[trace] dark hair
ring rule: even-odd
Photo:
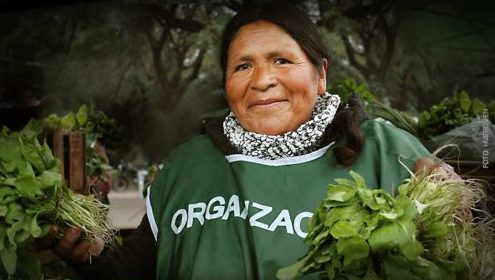
[[[367,119],[368,117],[363,108],[361,100],[357,95],[354,94],[348,99],[347,103],[341,105],[337,111],[331,123],[327,128],[325,133],[329,139],[336,141],[342,138],[345,139],[345,143],[340,146],[336,146],[333,150],[338,163],[347,166],[352,164],[360,155],[364,141],[364,136],[360,127],[361,123]]]
[[[225,76],[227,67],[228,51],[230,44],[241,27],[250,23],[262,20],[270,22],[282,28],[298,43],[310,60],[316,69],[320,70],[323,65],[323,59],[329,60],[329,56],[326,47],[323,43],[315,25],[311,21],[308,16],[292,4],[285,1],[272,1],[255,5],[245,4],[241,9],[229,22],[223,32],[220,54],[220,62]],[[348,103],[340,107],[326,133],[329,139],[338,140],[342,138],[346,139],[345,144],[334,149],[338,164],[350,165],[358,158],[362,148],[363,140],[363,135],[360,128],[360,124],[364,121],[366,115],[359,101],[356,97],[351,97]]]
[[[241,27],[247,24],[262,20],[270,22],[284,29],[299,45],[304,51],[314,66],[318,69],[322,68],[323,59],[329,59],[327,50],[318,33],[315,26],[308,17],[295,6],[285,1],[272,1],[260,5],[246,4],[229,22],[223,32],[220,56],[220,62],[225,76],[227,66],[228,50],[231,42]]]

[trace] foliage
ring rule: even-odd
[[[301,260],[277,273],[278,279],[294,279],[311,272],[323,270],[326,279],[492,279],[494,260],[492,253],[495,248],[495,234],[489,226],[494,220],[488,212],[482,212],[478,220],[474,221],[469,210],[479,199],[485,196],[476,185],[469,181],[444,181],[438,175],[418,176],[408,180],[398,187],[398,195],[394,198],[382,189],[371,190],[367,187],[363,178],[358,174],[350,171],[351,179],[336,179],[336,184],[329,185],[327,195],[315,212],[308,226],[308,234],[305,241],[309,248],[307,253]]]
[[[107,206],[102,204],[92,196],[86,196],[73,193],[70,189],[63,186],[63,181],[60,171],[60,162],[54,158],[47,144],[40,144],[37,139],[37,131],[33,130],[33,121],[20,132],[12,132],[4,128],[0,133],[0,250],[2,263],[9,275],[13,275],[17,269],[17,265],[29,265],[25,270],[33,274],[32,279],[41,279],[39,263],[33,253],[33,240],[47,234],[51,225],[57,225],[60,229],[59,233],[63,234],[65,229],[71,227],[78,227],[82,229],[84,238],[88,239],[95,244],[107,243],[111,241],[113,233],[107,222],[106,216]],[[19,259],[20,254],[25,254],[30,257]],[[22,263],[27,259],[33,259],[28,263]]]
[[[413,135],[417,135],[417,122],[412,115],[407,112],[405,112],[394,109],[387,105],[375,99],[371,104],[371,114],[375,117],[379,117],[391,122],[397,127],[402,129],[412,134]]]
[[[44,131],[53,132],[58,130],[67,131],[74,131],[78,130],[86,133],[86,141],[87,145],[86,150],[88,159],[86,164],[89,176],[101,176],[106,172],[113,169],[109,166],[103,156],[96,153],[94,149],[95,142],[100,140],[111,147],[117,147],[123,141],[121,128],[114,119],[110,119],[103,112],[99,111],[89,110],[86,105],[82,105],[76,113],[69,111],[66,115],[61,117],[56,114],[50,114],[35,125],[38,132]]]
[[[364,83],[359,83],[355,80],[351,78],[346,78],[348,79],[334,81],[331,86],[330,91],[334,92],[340,96],[342,103],[346,103],[350,96],[354,94],[358,95],[365,103],[366,105],[370,102],[376,99],[376,97],[367,87]]]
[[[495,124],[495,101],[491,101],[488,105],[477,98],[471,99],[466,91],[459,91],[452,96],[444,98],[438,105],[434,105],[428,110],[421,112],[418,120],[414,119],[409,113],[400,111],[392,108],[378,101],[373,101],[371,113],[376,117],[381,117],[391,122],[396,126],[405,130],[423,140],[427,140],[432,137],[446,132],[452,129],[463,125],[470,122],[476,118],[484,117],[488,117],[491,122]]]
[[[495,101],[493,101],[488,106],[477,98],[471,99],[466,91],[461,91],[454,94],[454,96],[448,97],[442,100],[438,105],[434,105],[428,110],[420,113],[418,123],[418,136],[423,139],[427,139],[432,136],[438,135],[465,124],[482,115],[484,110],[491,108],[494,114],[493,108],[495,108]],[[492,122],[495,122],[495,115],[491,113],[490,117]]]

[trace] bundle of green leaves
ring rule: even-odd
[[[69,112],[62,117],[54,113],[47,116],[39,121],[35,121],[31,124],[35,131],[39,133],[43,132],[68,131],[84,131],[86,138],[86,169],[88,177],[96,177],[104,181],[106,175],[115,172],[112,166],[107,163],[107,159],[100,154],[96,153],[94,147],[97,140],[114,146],[118,146],[117,142],[122,142],[121,132],[121,128],[114,119],[110,118],[100,111],[90,110],[87,105],[82,105],[77,112]]]
[[[60,229],[59,234],[63,234],[68,227],[78,227],[82,229],[84,237],[94,244],[95,248],[112,241],[114,231],[110,228],[106,215],[108,207],[92,196],[86,196],[74,193],[68,188],[63,185],[62,177],[60,171],[60,162],[54,158],[47,144],[40,144],[37,138],[37,133],[29,125],[19,132],[13,132],[3,127],[0,133],[0,253],[1,263],[9,275],[13,275],[16,271],[18,265],[27,267],[23,270],[30,272],[33,279],[41,279],[41,268],[33,248],[34,240],[47,234],[51,225],[57,225]]]
[[[453,96],[445,98],[437,105],[433,105],[429,110],[421,112],[418,120],[417,135],[422,139],[428,139],[433,136],[441,134],[470,122],[474,119],[483,115],[483,111],[486,111],[492,123],[495,123],[495,101],[486,104],[477,98],[471,99],[466,91],[461,91],[454,94]]]
[[[480,212],[475,220],[470,212],[478,198],[486,197],[478,186],[469,181],[442,180],[438,175],[412,177],[399,187],[397,196],[393,197],[382,189],[369,189],[360,175],[351,171],[352,180],[346,179],[336,179],[336,184],[329,185],[327,195],[313,216],[308,227],[308,234],[305,240],[309,248],[305,256],[293,265],[279,270],[277,277],[281,279],[297,279],[308,274],[323,279],[493,279],[495,272],[494,263],[495,235],[491,226],[494,221],[489,212]]]

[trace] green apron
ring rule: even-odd
[[[325,196],[328,184],[333,183],[335,178],[349,178],[349,171],[354,170],[363,176],[370,188],[380,187],[392,192],[397,185],[410,176],[404,165],[412,169],[416,159],[430,154],[412,135],[389,125],[375,121],[367,121],[362,126],[365,133],[365,142],[359,159],[349,168],[337,164],[331,144],[307,155],[275,160],[261,160],[241,155],[224,156],[206,136],[198,136],[176,148],[166,160],[148,193],[147,204],[148,217],[158,245],[157,279],[274,279],[278,269],[294,262],[306,252],[304,241],[306,226],[314,210]]]

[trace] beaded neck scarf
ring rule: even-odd
[[[280,135],[266,135],[247,131],[241,126],[233,112],[230,112],[223,122],[224,133],[227,137],[232,145],[242,154],[259,158],[271,160],[301,155],[309,153],[319,148],[322,140],[322,137],[328,125],[332,122],[340,102],[340,96],[326,93],[317,98],[316,104],[312,114],[311,119],[299,126],[296,130]]]

